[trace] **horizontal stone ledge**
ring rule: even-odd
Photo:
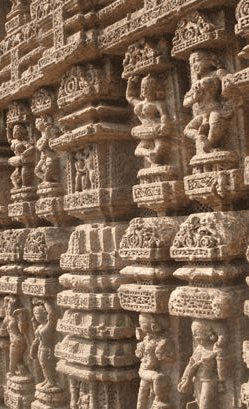
[[[76,365],[71,364],[61,359],[57,364],[56,368],[58,372],[62,373],[80,380],[88,382],[95,381],[108,382],[116,382],[114,383],[121,382],[130,381],[134,379],[138,378],[138,367],[133,366],[126,368],[100,368],[92,367],[92,368]]]

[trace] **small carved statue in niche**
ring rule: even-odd
[[[190,90],[185,95],[183,103],[184,107],[192,107],[194,117],[185,128],[184,132],[185,136],[194,139],[196,144],[196,153],[197,155],[211,152],[218,148],[222,142],[223,137],[226,135],[229,125],[229,120],[232,116],[232,112],[231,108],[225,105],[224,100],[221,95],[221,81],[223,76],[226,75],[226,71],[222,69],[217,56],[214,52],[207,50],[199,50],[192,53],[190,57],[190,62],[192,86]]]
[[[26,349],[28,345],[28,340],[27,335],[29,326],[28,321],[28,310],[24,308],[17,308],[17,301],[15,297],[11,296],[4,297],[4,305],[5,317],[3,321],[2,330],[7,329],[10,339],[9,366],[9,375],[18,375],[23,376],[28,374],[28,370],[24,363],[24,354]]]
[[[58,137],[58,128],[53,125],[53,119],[49,116],[44,117],[36,118],[35,125],[37,130],[41,132],[41,138],[37,142],[37,147],[41,154],[40,159],[34,171],[37,177],[44,183],[49,182],[58,182],[60,173],[59,161],[54,151],[50,148],[49,144],[49,140]]]
[[[95,186],[95,173],[94,164],[93,145],[87,145],[83,150],[76,153],[75,156],[76,161],[75,162],[76,175],[75,180],[75,192],[80,192],[86,190],[93,189]]]
[[[35,149],[34,145],[30,141],[28,137],[28,133],[26,127],[21,124],[16,124],[13,128],[13,136],[9,142],[12,144],[10,146],[15,155],[14,157],[9,158],[9,164],[15,167],[15,169],[11,176],[11,180],[16,190],[23,187],[30,187],[32,183],[33,175],[32,171],[34,166],[35,156]]]
[[[38,385],[41,388],[48,389],[57,386],[57,376],[55,368],[56,362],[54,355],[54,350],[56,339],[55,340],[57,318],[58,318],[56,311],[55,305],[50,301],[34,301],[38,303],[36,304],[33,309],[33,316],[32,320],[35,331],[35,337],[32,343],[30,350],[30,355],[31,359],[38,358],[44,377],[44,381]]]
[[[181,380],[178,386],[178,390],[183,393],[188,393],[193,381],[194,385],[194,392],[196,400],[200,409],[212,409],[218,401],[218,393],[223,392],[224,388],[224,383],[227,377],[228,367],[224,354],[224,347],[226,343],[226,339],[225,332],[214,323],[210,323],[204,320],[194,320],[191,327],[194,344],[194,351],[185,370]]]
[[[172,406],[169,399],[170,379],[168,373],[170,368],[174,363],[174,347],[166,331],[169,329],[169,318],[161,317],[150,314],[140,314],[139,319],[140,326],[137,330],[137,338],[143,340],[138,343],[135,353],[137,357],[141,358],[141,363],[139,373],[141,379],[138,397],[137,409],[144,409],[149,407],[149,402],[152,398],[151,407],[161,409],[171,408]]]
[[[142,139],[135,151],[135,155],[145,157],[151,165],[159,165],[164,164],[166,155],[169,148],[168,143],[165,139],[169,134],[172,129],[173,121],[169,119],[168,112],[165,100],[165,91],[160,83],[159,79],[149,73],[148,75],[141,80],[141,94],[139,98],[138,91],[139,77],[135,76],[129,77],[127,86],[126,97],[129,103],[133,105],[135,113],[143,125],[133,128],[132,134]]]

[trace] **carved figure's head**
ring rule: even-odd
[[[8,296],[4,298],[4,306],[6,314],[7,315],[12,315],[17,306],[17,301],[15,297],[11,296]]]
[[[36,321],[40,324],[45,323],[47,320],[47,312],[44,306],[42,305],[35,305],[33,309],[33,314]]]
[[[84,162],[84,152],[80,151],[79,151],[75,153],[75,158],[77,161],[81,161]]]
[[[141,98],[148,98],[155,101],[158,88],[159,87],[158,80],[150,74],[149,74],[141,80]]]
[[[48,125],[52,125],[53,122],[52,117],[48,116],[42,116],[38,118],[36,118],[35,122],[35,126],[38,131],[43,132],[46,128]]]
[[[200,77],[206,73],[210,70],[214,71],[219,69],[221,66],[218,57],[213,51],[207,50],[198,50],[193,52],[190,56],[190,66],[193,71],[196,75]]]
[[[169,319],[165,318],[166,317],[161,317],[150,314],[140,314],[139,317],[139,321],[140,327],[144,333],[152,333],[156,334],[165,331],[169,326]]]
[[[20,124],[15,124],[13,128],[13,138],[22,141],[27,139],[27,130],[25,126]]]
[[[210,324],[205,321],[194,320],[192,323],[191,328],[193,337],[196,342],[201,345],[204,346],[208,344],[213,344],[217,341],[218,337],[217,333],[214,330]]]

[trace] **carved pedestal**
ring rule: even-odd
[[[32,400],[34,399],[34,381],[32,377],[28,376],[7,376],[7,383],[6,388],[4,394],[4,404],[10,408],[23,409],[30,409]]]

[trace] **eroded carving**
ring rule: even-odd
[[[178,386],[178,390],[183,393],[188,392],[193,381],[194,385],[194,388],[196,400],[198,404],[198,409],[212,408],[214,403],[219,401],[218,394],[223,392],[225,387],[225,382],[228,375],[229,365],[229,360],[226,349],[227,345],[227,337],[226,332],[222,324],[210,324],[209,322],[205,321],[194,320],[191,327],[193,336],[195,343],[194,351],[184,372],[181,380]]]
[[[170,379],[168,375],[167,370],[174,365],[175,359],[174,352],[174,345],[168,334],[170,324],[169,321],[169,317],[163,317],[158,315],[144,314],[140,314],[139,319],[140,326],[137,330],[137,337],[140,342],[138,344],[135,352],[137,357],[141,359],[141,363],[139,373],[141,379],[138,397],[137,409],[151,408],[162,409],[170,408],[172,406],[170,400],[169,392],[170,388]]]
[[[4,300],[5,317],[3,323],[3,328],[7,329],[10,339],[9,366],[9,375],[13,376],[15,375],[24,376],[29,373],[28,369],[24,361],[24,353],[28,346],[27,338],[28,322],[28,310],[24,308],[18,308],[17,303],[17,299],[13,296],[7,296]]]
[[[56,307],[52,301],[44,301],[34,300],[32,323],[35,329],[35,336],[30,348],[30,359],[35,359],[36,355],[41,366],[44,378],[44,381],[36,386],[40,390],[46,391],[57,386],[57,377],[55,369],[56,360],[54,354],[54,348],[56,340],[55,336],[55,332],[58,315],[57,316]]]
[[[59,181],[59,177],[60,171],[59,162],[56,155],[50,147],[49,143],[50,139],[56,138],[58,135],[58,128],[53,125],[53,119],[49,116],[41,117],[36,119],[35,125],[37,129],[41,134],[40,138],[37,142],[37,147],[41,154],[40,159],[35,168],[34,171],[36,175],[41,181],[43,183],[51,182],[54,183]]]

